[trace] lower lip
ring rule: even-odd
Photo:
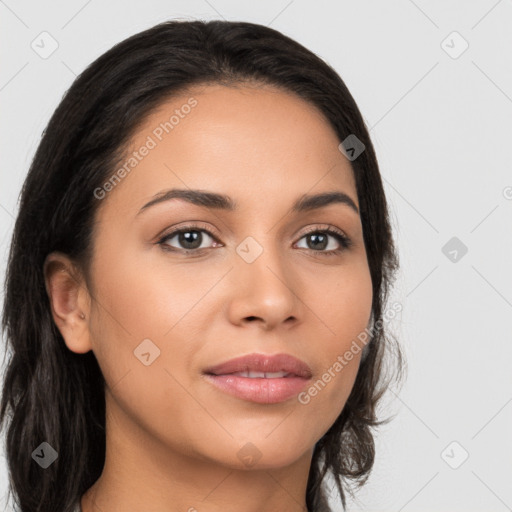
[[[249,401],[265,404],[279,403],[287,400],[298,394],[305,387],[309,380],[301,377],[265,378],[252,378],[229,375],[215,375],[207,374],[206,376],[209,381],[219,389],[233,396]]]

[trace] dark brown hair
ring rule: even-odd
[[[375,447],[372,428],[390,420],[377,420],[376,407],[388,385],[383,357],[395,339],[385,332],[383,313],[392,279],[398,266],[383,187],[373,146],[357,105],[341,78],[324,60],[280,32],[257,23],[216,21],[167,21],[124,40],[99,57],[79,75],[64,96],[47,125],[24,182],[8,260],[2,324],[9,351],[0,410],[0,426],[8,420],[6,448],[10,487],[21,512],[69,512],[79,498],[101,475],[105,457],[105,413],[104,380],[93,351],[81,355],[68,350],[53,320],[43,276],[43,263],[48,253],[58,250],[72,257],[86,275],[93,242],[91,234],[98,203],[93,191],[107,182],[141,121],[162,102],[198,84],[231,84],[252,83],[277,87],[293,93],[319,109],[341,141],[354,134],[366,149],[352,162],[373,289],[372,317],[377,327],[372,331],[353,389],[340,416],[315,446],[307,487],[308,512],[329,510],[323,480],[327,471],[334,477],[344,510],[350,483],[365,484],[375,461]],[[44,440],[58,451],[58,459],[45,470],[33,461],[31,454]],[[397,343],[392,357],[399,379],[403,368],[401,351]]]

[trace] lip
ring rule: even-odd
[[[232,359],[206,369],[203,373],[218,375],[223,375],[246,371],[265,372],[278,372],[283,371],[306,379],[311,378],[312,374],[311,368],[303,361],[291,355],[283,353],[272,355],[254,353]]]
[[[303,361],[291,355],[283,353],[272,355],[254,353],[232,359],[206,369],[202,372],[208,381],[222,391],[233,396],[249,401],[266,404],[277,403],[287,400],[298,394],[306,385],[312,376],[311,368]],[[245,371],[270,373],[279,372],[287,372],[287,377],[267,378],[251,378],[232,374]]]

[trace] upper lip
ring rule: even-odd
[[[282,353],[273,355],[255,353],[254,353],[229,360],[208,368],[204,370],[204,373],[216,375],[223,375],[246,371],[263,372],[268,373],[281,371],[307,379],[311,378],[312,374],[311,368],[303,361],[289,354]]]

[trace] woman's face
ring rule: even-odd
[[[256,465],[260,468],[282,467],[311,452],[314,446],[340,414],[353,387],[362,351],[353,351],[351,361],[344,356],[370,321],[372,290],[360,216],[345,200],[314,208],[294,209],[295,203],[306,196],[330,192],[345,194],[359,208],[351,164],[338,148],[339,141],[328,123],[313,106],[290,94],[268,88],[230,87],[207,85],[163,104],[143,122],[133,139],[129,156],[115,169],[126,168],[96,195],[100,204],[95,225],[90,308],[86,312],[88,335],[81,338],[81,352],[92,348],[106,380],[107,415],[114,419],[111,427],[156,450],[158,454],[172,453],[240,468]],[[292,377],[294,385],[288,386],[287,378],[209,377],[204,372],[220,363],[254,353],[263,355],[288,354],[303,361],[311,369],[311,378]],[[201,205],[177,197],[142,207],[171,189],[227,195],[236,207],[223,208],[219,201]],[[329,228],[339,231],[352,241],[347,249],[335,234],[324,233]],[[182,235],[171,233],[184,228]]]

